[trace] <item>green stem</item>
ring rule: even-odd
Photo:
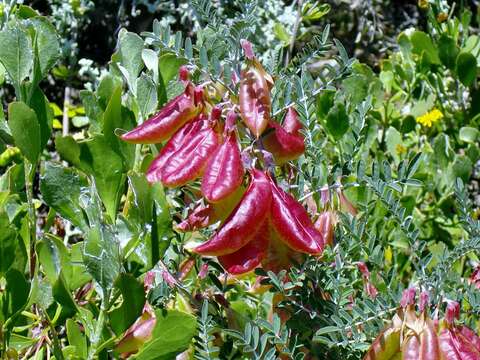
[[[36,258],[35,250],[36,240],[36,212],[34,203],[33,186],[33,179],[35,175],[36,165],[25,159],[24,165],[25,177],[26,197],[27,195],[29,229],[30,251],[29,257],[30,261],[30,277],[33,278],[35,272]]]
[[[140,170],[141,161],[140,163],[141,157],[141,152],[142,146],[141,144],[137,144],[136,146],[135,144],[135,153],[133,169],[136,173],[137,172]]]
[[[97,351],[97,352],[101,352],[104,349],[108,347],[111,347],[118,339],[118,338],[114,336],[104,342],[98,346]]]
[[[140,172],[142,144],[139,144],[135,145],[135,154],[134,158],[133,171],[136,172]],[[123,210],[123,214],[126,216],[128,213],[130,205],[130,200],[133,195],[133,192],[131,186],[128,186],[127,195],[126,193],[126,198]],[[142,124],[144,120],[142,115],[140,113],[139,115],[137,125],[138,127]]]
[[[45,313],[45,317],[48,323],[53,339],[53,346],[55,358],[60,360],[64,360],[63,352],[62,351],[61,344],[59,340],[58,334],[55,328],[54,324],[46,312]],[[57,309],[61,309],[60,304]]]
[[[383,128],[380,145],[380,148],[385,151],[386,143],[385,145],[386,137],[386,132],[388,128],[389,124],[389,113],[390,98],[389,98],[384,106],[384,117]]]
[[[136,145],[135,146],[135,155],[134,160],[133,169],[136,173],[137,172],[140,170],[141,161],[140,163],[141,158],[141,154],[142,144],[138,144]],[[144,119],[141,113],[139,112],[138,120],[137,122],[137,126],[140,126],[144,121]]]
[[[105,322],[105,313],[106,311],[104,305],[104,301],[102,301],[102,303],[97,321],[97,323],[91,341],[92,342],[88,355],[87,360],[92,360],[96,358],[97,349],[98,349],[100,342],[102,338],[102,333]]]

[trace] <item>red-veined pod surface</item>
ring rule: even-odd
[[[200,96],[198,90],[194,89],[193,85],[188,84],[184,92],[173,99],[169,102],[156,114],[132,130],[121,136],[122,140],[132,143],[139,144],[144,144],[159,143],[168,139],[181,127],[186,123],[195,118],[201,111],[203,107],[203,101],[199,101]]]
[[[217,232],[213,236],[210,240],[196,247],[194,251],[200,254],[206,255],[217,256],[230,254],[238,250],[247,244],[252,239],[263,224],[269,212],[272,196],[269,181],[265,173],[259,170],[253,169],[251,172],[251,181],[249,186],[238,205]]]
[[[230,195],[242,184],[244,172],[239,146],[234,131],[228,135],[226,140],[217,150],[208,163],[202,179],[201,189],[204,196],[209,202],[215,203],[224,199]]]

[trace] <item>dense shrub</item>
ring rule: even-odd
[[[480,56],[476,2],[418,1],[221,1],[55,1],[2,2],[0,21],[0,94],[5,107],[0,119],[0,358],[27,358],[86,359],[136,356],[142,359],[391,359],[424,358],[427,345],[432,359],[480,359],[479,331],[480,289],[479,91],[477,78]]]

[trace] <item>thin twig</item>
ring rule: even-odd
[[[287,68],[291,59],[295,45],[296,40],[298,31],[301,23],[302,21],[302,8],[303,0],[298,0],[297,2],[298,8],[296,18],[293,29],[291,39],[287,53],[286,52],[284,67]]]
[[[29,268],[30,274],[30,278],[33,278],[35,274],[36,262],[36,252],[35,252],[37,236],[36,235],[36,211],[34,202],[33,185],[33,181],[35,174],[36,169],[36,165],[25,159],[25,186],[27,199],[28,209],[28,220],[30,236],[29,238],[30,242],[30,252],[29,256],[30,260]]]
[[[69,118],[68,114],[70,106],[70,93],[71,91],[69,86],[66,86],[64,92],[63,117],[62,115],[62,135],[66,137],[69,133]]]

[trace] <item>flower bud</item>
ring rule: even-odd
[[[459,319],[460,315],[460,305],[457,301],[447,300],[447,305],[445,313],[445,320],[449,325],[453,324],[456,319]]]
[[[476,268],[471,275],[469,279],[469,282],[479,289],[480,289],[480,266],[477,266]]]
[[[195,259],[192,257],[186,259],[180,264],[178,273],[177,275],[179,280],[182,281],[187,277],[193,268],[195,264]]]
[[[240,82],[240,80],[239,76],[236,71],[233,71],[232,73],[231,80],[232,83],[234,87],[235,86]]]
[[[334,230],[335,226],[337,223],[337,216],[334,211],[328,210],[322,212],[315,223],[315,227],[323,236],[324,242],[328,245],[333,246],[333,242]]]
[[[153,288],[154,286],[155,279],[155,275],[154,271],[149,271],[145,274],[144,281],[144,288],[146,292]]]
[[[166,270],[163,270],[161,273],[163,279],[168,285],[169,286],[173,288],[176,284],[177,282],[175,278]]]
[[[235,111],[234,110],[230,110],[227,115],[225,125],[225,132],[227,133],[231,132],[235,129],[235,125],[238,117]]]
[[[320,199],[323,206],[324,206],[329,203],[330,199],[330,191],[328,186],[324,186],[320,191]]]
[[[194,90],[194,104],[197,106],[203,102],[204,98],[204,89],[203,87],[199,85],[200,86],[196,86]]]
[[[253,50],[252,45],[249,41],[245,39],[241,39],[240,42],[241,45],[244,52],[245,56],[248,60],[253,60],[255,57]]]
[[[214,208],[210,205],[198,205],[187,217],[187,218],[177,225],[176,229],[181,232],[186,232],[195,231],[199,229],[204,228],[210,225],[213,221],[215,217],[214,214]]]
[[[378,290],[376,288],[370,281],[366,281],[365,285],[364,287],[365,291],[370,298],[374,299],[376,298],[378,294]]]
[[[190,73],[187,66],[185,65],[181,65],[179,69],[179,80],[185,82],[189,80],[190,74]]]
[[[415,288],[409,288],[405,290],[404,290],[400,304],[402,308],[406,308],[407,306],[412,305],[415,303],[416,292]]]
[[[201,268],[198,274],[198,277],[201,279],[205,279],[208,274],[208,270],[209,266],[208,263],[203,263],[205,264],[202,264]]]
[[[222,112],[222,108],[219,106],[214,106],[211,111],[210,118],[212,120],[216,120],[220,119]]]
[[[357,265],[358,268],[362,274],[362,276],[368,279],[370,277],[370,273],[367,266],[364,262],[358,262]]]
[[[429,293],[426,291],[422,291],[420,295],[419,308],[420,312],[423,312],[426,307],[428,307],[430,299]]]
[[[348,212],[353,216],[356,216],[358,212],[357,210],[352,203],[351,203],[340,189],[337,190],[339,191],[337,191],[340,204],[342,208]]]

